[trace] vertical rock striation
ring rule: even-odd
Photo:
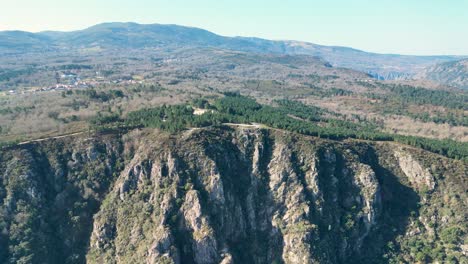
[[[124,144],[112,140],[103,144],[87,143],[71,145],[66,151],[52,153],[44,153],[45,146],[16,150],[2,154],[1,166],[2,232],[0,243],[9,249],[2,252],[5,262],[15,260],[15,248],[20,240],[14,232],[27,232],[14,221],[23,216],[22,205],[35,209],[27,217],[41,226],[31,239],[31,259],[45,259],[47,263],[77,263],[81,262],[96,263],[362,263],[387,262],[389,258],[398,259],[390,245],[400,245],[402,259],[409,262],[415,259],[405,241],[427,234],[437,236],[446,228],[460,224],[463,218],[446,218],[441,210],[439,225],[429,230],[431,219],[411,214],[416,211],[423,213],[431,209],[430,203],[418,209],[420,191],[433,190],[430,199],[438,198],[439,186],[445,186],[455,179],[454,175],[466,174],[466,166],[445,159],[446,181],[437,176],[439,166],[425,166],[416,152],[389,144],[377,145],[327,141],[274,130],[224,127],[198,130],[176,135],[134,133]],[[43,241],[61,246],[55,255],[50,254],[52,247],[40,246]],[[73,209],[65,215],[49,215],[71,205]],[[423,230],[417,223],[419,218],[427,228]],[[460,198],[464,193],[454,190]]]

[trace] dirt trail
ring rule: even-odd
[[[256,123],[249,124],[235,123],[223,123],[223,125],[232,126],[244,127],[253,128],[267,128],[267,126],[262,124]]]
[[[80,132],[75,132],[73,133],[56,136],[47,137],[38,139],[31,140],[25,141],[18,143],[18,145],[23,145],[35,142],[39,142],[48,140],[53,139],[57,139],[74,136],[86,133],[88,131],[82,131]]]

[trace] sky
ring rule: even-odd
[[[372,52],[423,55],[468,55],[468,0],[303,0],[127,0],[0,0],[0,30],[22,30],[34,32],[46,30],[55,30],[66,31],[82,29],[103,22],[127,22],[171,24],[199,27],[224,36],[251,36],[279,40],[299,40],[325,45],[346,46]]]

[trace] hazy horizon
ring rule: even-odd
[[[441,2],[436,0],[407,2],[402,0],[392,1],[384,0],[377,3],[367,0],[352,1],[332,0],[326,3],[315,1],[294,0],[286,3],[278,1],[215,1],[207,0],[185,3],[179,0],[167,1],[161,0],[157,1],[139,0],[128,1],[120,0],[115,1],[103,0],[98,3],[92,0],[72,1],[45,0],[39,2],[30,0],[20,0],[6,3],[0,11],[0,30],[20,30],[32,32],[49,31],[71,31],[83,29],[98,24],[108,22],[133,22],[143,24],[173,24],[201,28],[223,36],[235,36],[256,37],[274,40],[291,40],[304,41],[322,45],[349,47],[364,51],[387,54],[422,55],[455,55],[464,56],[468,55],[468,34],[464,34],[468,21],[464,11],[468,9],[468,1],[453,0]]]

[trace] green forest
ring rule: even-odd
[[[380,141],[394,141],[420,148],[455,159],[468,160],[468,143],[457,142],[449,139],[441,140],[410,136],[397,135],[380,132],[376,125],[369,122],[354,122],[345,120],[338,115],[317,107],[306,105],[300,102],[287,100],[274,101],[273,105],[261,105],[254,99],[235,93],[225,93],[224,97],[209,100],[203,99],[198,99],[191,103],[143,109],[131,112],[124,118],[116,114],[96,116],[91,122],[96,130],[119,127],[147,127],[158,128],[173,133],[192,127],[202,127],[220,125],[224,123],[241,123],[245,124],[258,123],[272,128],[281,129],[307,135],[334,140],[353,139]],[[194,107],[208,109],[203,115],[193,115]]]

